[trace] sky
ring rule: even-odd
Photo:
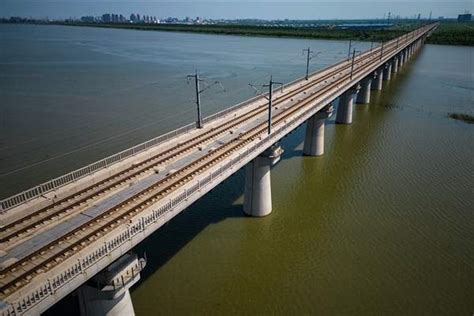
[[[470,1],[403,0],[395,1],[384,0],[372,1],[341,0],[327,1],[318,0],[306,1],[271,1],[265,0],[243,1],[218,0],[208,1],[176,0],[178,1],[150,0],[141,1],[135,0],[19,0],[0,0],[0,16],[6,17],[13,16],[21,16],[37,18],[59,18],[78,17],[88,15],[96,16],[105,13],[116,13],[128,16],[132,13],[151,15],[163,18],[171,16],[180,18],[188,16],[193,17],[236,19],[247,18],[270,19],[352,19],[383,18],[386,13],[391,12],[392,16],[411,17],[420,13],[422,17],[427,18],[432,10],[433,19],[440,16],[455,17],[466,10],[474,11],[474,2]]]

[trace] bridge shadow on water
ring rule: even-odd
[[[134,248],[135,252],[140,255],[146,253],[147,259],[147,265],[141,275],[141,279],[140,283],[144,281],[161,267],[200,233],[209,226],[230,218],[238,218],[247,216],[243,213],[242,197],[244,190],[244,171],[243,168],[220,184],[175,217]]]

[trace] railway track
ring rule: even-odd
[[[266,104],[262,104],[256,108],[230,121],[224,123],[192,138],[185,143],[179,144],[122,171],[74,194],[4,226],[0,234],[0,244],[5,249],[10,248],[27,237],[39,232],[53,224],[56,218],[66,219],[82,210],[87,206],[113,193],[138,179],[154,172],[158,168],[162,167],[174,160],[178,159],[191,151],[212,141],[239,125],[248,121],[267,110]],[[274,99],[274,107],[289,100],[305,90],[315,86],[341,72],[349,69],[352,65],[337,66],[345,64],[345,60],[328,68],[337,67],[326,74],[318,76],[318,73],[313,75],[310,81]],[[379,55],[380,47],[368,52],[356,60],[358,64]],[[387,54],[394,50],[394,40],[385,46]]]
[[[0,296],[3,296],[25,285],[37,275],[50,269],[97,239],[111,231],[115,227],[128,220],[173,191],[190,181],[197,175],[208,169],[251,142],[258,137],[266,133],[266,123],[261,123],[217,148],[206,156],[194,161],[167,177],[150,186],[132,197],[108,210],[99,216],[82,225],[44,246],[37,251],[23,258],[0,271]],[[286,118],[308,106],[324,94],[338,85],[349,80],[349,74],[344,74],[333,82],[327,84],[315,93],[309,95],[297,103],[283,110],[274,116],[274,125],[282,123]],[[366,69],[367,63],[362,66],[355,67],[355,76]],[[369,65],[373,63],[373,58],[368,61]],[[389,55],[393,49],[385,52]]]

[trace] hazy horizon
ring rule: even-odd
[[[434,19],[443,16],[447,18],[454,17],[473,7],[469,1],[457,1],[453,2],[439,1],[373,1],[309,1],[300,1],[296,2],[259,0],[255,1],[228,1],[224,0],[204,1],[173,1],[151,0],[138,2],[125,0],[119,1],[102,0],[96,1],[52,0],[1,0],[2,17],[17,16],[57,19],[90,15],[96,16],[106,13],[117,13],[128,17],[132,13],[136,13],[156,16],[160,18],[164,18],[169,16],[182,18],[187,16],[217,19],[293,19],[306,20],[329,19],[377,19],[384,18],[389,11],[394,18],[398,15],[402,18],[412,18],[420,14],[422,18],[428,18],[431,12]]]

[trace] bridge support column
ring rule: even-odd
[[[392,73],[396,74],[398,72],[399,66],[399,58],[400,60],[399,56],[396,56],[394,59],[393,64]]]
[[[325,123],[325,119],[330,117],[333,112],[333,105],[329,104],[319,112],[313,115],[307,122],[306,133],[304,143],[304,147],[303,151],[305,156],[320,156],[324,154],[324,139]]]
[[[353,105],[357,96],[357,94],[360,88],[358,84],[345,92],[341,96],[339,102],[336,119],[336,123],[343,124],[351,124],[353,120]]]
[[[370,87],[374,90],[381,91],[383,86],[383,82],[382,84],[383,78],[383,70],[382,68],[378,68],[380,69],[376,70],[374,78],[375,78],[375,84]]]
[[[271,184],[270,171],[271,167],[279,161],[283,151],[281,147],[276,145],[273,145],[253,160],[247,164],[245,170],[246,174],[244,194],[244,205],[243,209],[245,214],[256,217],[262,217],[270,214],[272,210],[271,189]]]
[[[385,66],[383,78],[386,81],[390,81],[391,79],[391,72],[392,64],[389,62],[385,64]]]
[[[362,104],[366,104],[370,103],[370,96],[372,80],[372,76],[370,75],[362,80],[360,84],[361,85],[361,89],[357,95],[356,103]]]
[[[137,282],[140,278],[140,272],[144,267],[146,263],[144,259],[138,259],[136,255],[132,253],[128,253],[123,256],[78,289],[79,302],[81,315],[85,316],[106,316],[135,315],[133,306],[130,295],[129,288]]]

